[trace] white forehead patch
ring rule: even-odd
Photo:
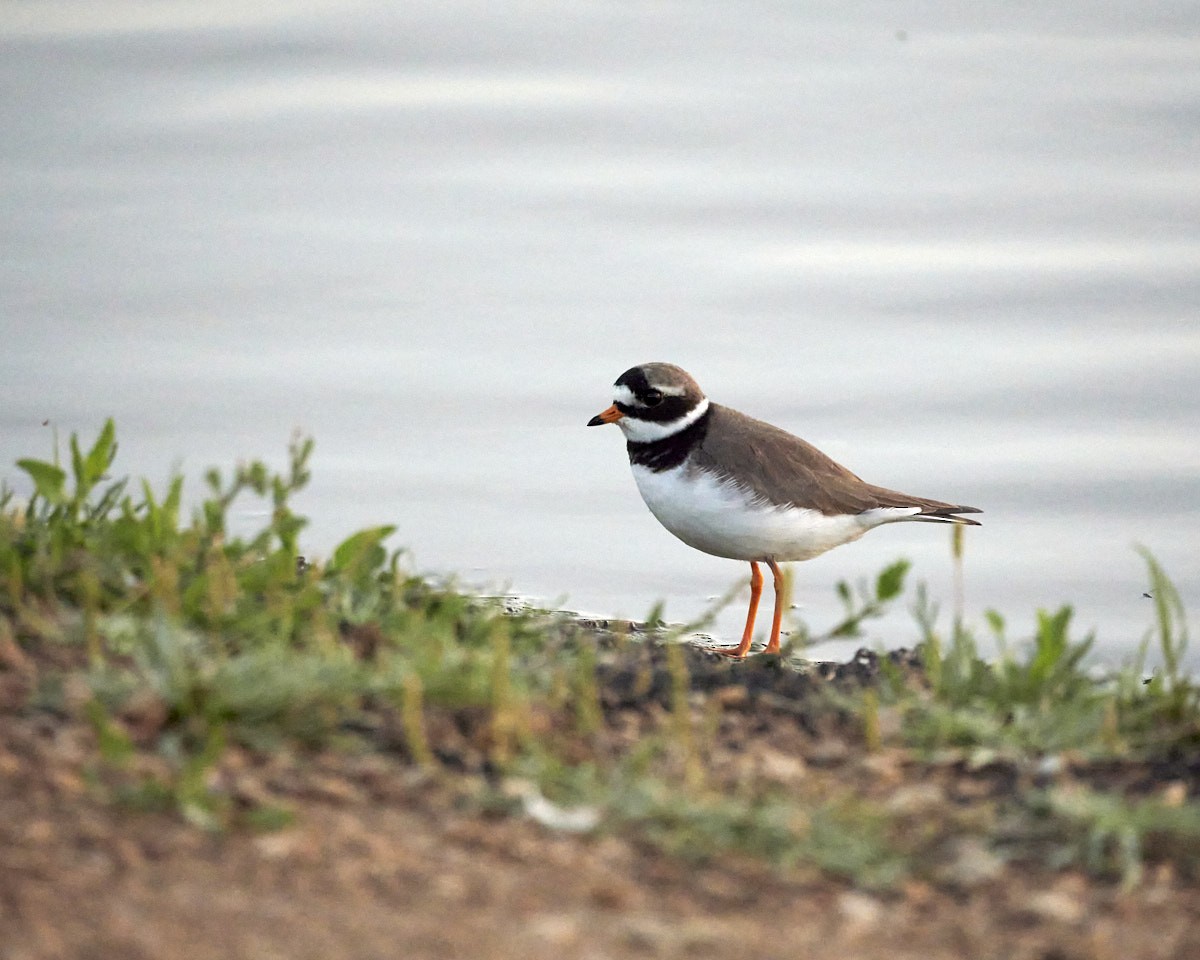
[[[614,389],[613,397],[614,402],[623,404],[627,406],[635,405],[635,400],[633,392],[627,386],[620,384],[615,384]]]
[[[628,440],[640,443],[653,442],[675,435],[700,419],[709,410],[709,400],[703,397],[698,404],[682,416],[671,421],[657,422],[641,419],[633,415],[626,415],[616,422]]]

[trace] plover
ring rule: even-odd
[[[751,595],[745,627],[737,649],[725,652],[740,659],[748,653],[763,582],[758,563],[768,564],[774,578],[775,604],[771,633],[764,652],[779,652],[783,596],[780,562],[808,560],[886,523],[913,521],[980,525],[958,514],[981,513],[977,508],[907,495],[865,482],[807,442],[776,427],[710,401],[692,377],[677,365],[655,362],[632,367],[615,380],[613,404],[588,422],[588,427],[615,422],[624,433],[634,479],[647,507],[665,528],[689,546],[719,557],[748,561],[751,567]]]

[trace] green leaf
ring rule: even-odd
[[[111,484],[103,493],[95,503],[87,508],[85,512],[87,518],[92,520],[106,518],[116,507],[128,483],[128,478],[123,478]]]
[[[1052,615],[1044,610],[1037,611],[1037,633],[1035,639],[1035,651],[1029,665],[1029,675],[1031,680],[1038,684],[1044,683],[1052,671],[1062,660],[1069,647],[1068,633],[1070,620],[1073,612],[1071,606],[1063,606]]]
[[[1167,677],[1174,688],[1181,678],[1180,667],[1189,643],[1186,612],[1178,590],[1149,550],[1141,546],[1136,547],[1147,565],[1150,578],[1150,594],[1155,606],[1159,644]]]
[[[112,418],[108,418],[100,434],[92,448],[87,455],[84,465],[89,484],[94,484],[100,480],[108,469],[116,454],[115,431],[115,424]]]
[[[90,486],[85,473],[86,469],[84,459],[79,446],[77,435],[72,434],[69,443],[71,455],[72,467],[72,471],[75,478],[77,491]]]
[[[881,601],[889,600],[897,596],[903,589],[904,579],[910,567],[909,561],[901,559],[884,569],[878,576],[876,586],[876,598]]]
[[[998,637],[1002,637],[1005,631],[1006,623],[1004,618],[999,612],[989,607],[983,614],[991,630]]]
[[[169,485],[167,497],[163,501],[162,508],[169,518],[172,524],[177,524],[179,510],[181,502],[184,479],[182,475],[175,475]]]
[[[62,469],[52,464],[41,461],[29,459],[17,460],[17,466],[29,474],[35,486],[36,493],[49,503],[55,505],[61,504],[65,501],[64,490],[66,474]]]
[[[386,552],[382,546],[382,541],[395,532],[396,526],[386,525],[362,530],[349,537],[335,549],[329,565],[333,571],[361,571],[373,569],[381,565],[386,559]]]

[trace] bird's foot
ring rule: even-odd
[[[715,653],[721,656],[737,660],[742,660],[746,658],[746,653],[741,651],[740,647],[731,647],[719,648],[715,647],[710,649]]]

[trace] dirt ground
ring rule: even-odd
[[[0,960],[232,958],[555,958],[831,958],[1060,960],[1200,957],[1200,892],[1167,869],[1154,869],[1133,893],[1074,873],[1010,868],[960,885],[913,881],[890,893],[866,893],[818,874],[787,875],[736,856],[699,868],[617,836],[556,833],[522,816],[488,814],[462,800],[462,786],[473,774],[431,775],[388,753],[285,755],[264,759],[233,751],[221,774],[250,795],[265,783],[297,813],[291,825],[277,831],[206,833],[173,814],[140,812],[117,803],[97,784],[95,735],[89,724],[55,714],[0,711]],[[834,756],[820,739],[761,723],[738,723],[738,752],[787,770],[817,763],[828,774],[864,784],[887,778],[886,761]]]

